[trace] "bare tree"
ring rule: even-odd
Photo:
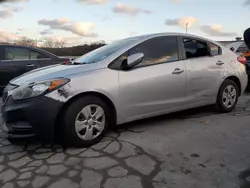
[[[50,40],[45,40],[43,43],[43,47],[48,48],[55,48],[56,47],[56,43],[54,41]]]
[[[37,40],[31,39],[26,37],[22,37],[18,39],[18,41],[17,39],[15,43],[18,45],[27,46],[37,46]]]
[[[62,39],[55,41],[55,47],[62,48],[64,48],[67,42],[67,40],[65,39]]]

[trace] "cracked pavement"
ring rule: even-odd
[[[26,145],[12,145],[6,140],[0,137],[0,188],[103,188],[179,188],[183,187],[188,188],[250,188],[250,152],[249,148],[250,144],[250,95],[246,94],[240,98],[240,99],[234,112],[227,114],[221,114],[215,113],[211,107],[205,107],[172,114],[136,122],[120,127],[116,131],[112,131],[98,144],[90,148],[74,149],[76,148],[63,148],[59,145],[55,144],[30,143]]]

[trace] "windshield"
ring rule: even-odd
[[[89,64],[96,63],[100,61],[105,59],[111,55],[116,52],[123,47],[128,44],[135,40],[139,39],[137,38],[132,38],[128,39],[123,39],[104,46],[92,51],[77,58],[73,60],[73,65],[74,63],[79,64]]]

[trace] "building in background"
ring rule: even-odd
[[[236,42],[243,42],[245,41],[241,38],[243,37],[236,37],[235,40],[225,41],[217,41],[225,45],[230,44]]]

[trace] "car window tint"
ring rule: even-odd
[[[5,60],[27,60],[29,59],[30,51],[24,48],[12,47],[6,47],[5,50]]]
[[[42,59],[49,58],[49,57],[35,51],[31,51],[30,54],[30,59],[34,60],[38,59]]]
[[[192,39],[184,38],[183,40],[184,48],[186,56],[187,59],[192,58],[194,58],[208,56],[210,55],[209,49],[206,42],[201,41]]]
[[[130,50],[128,55],[132,55],[138,53],[143,53],[144,55],[142,62],[138,65],[136,66],[141,66],[155,64],[164,63],[178,60],[178,50],[177,37],[171,36],[168,36],[164,37],[158,37],[144,42],[136,46]]]
[[[222,52],[221,51],[220,47],[212,43],[208,43],[210,49],[210,53],[212,56],[217,55],[218,55]]]

